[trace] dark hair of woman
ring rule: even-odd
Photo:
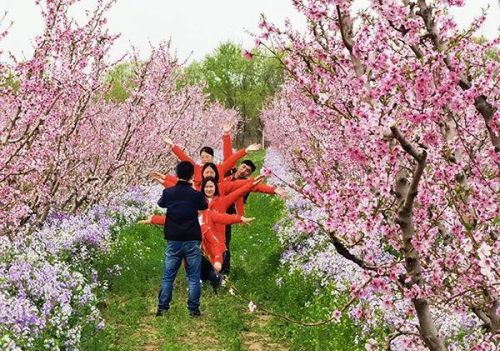
[[[203,165],[201,173],[202,175],[203,176],[205,169],[210,167],[213,171],[214,171],[215,175],[214,177],[217,183],[219,182],[220,178],[220,177],[217,166],[213,163],[212,162],[208,162]]]

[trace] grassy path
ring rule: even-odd
[[[289,350],[288,346],[274,340],[266,330],[269,318],[250,313],[245,303],[231,295],[223,287],[217,295],[208,284],[204,284],[202,290],[202,308],[203,315],[199,318],[189,317],[186,307],[187,293],[187,284],[183,270],[179,271],[174,290],[174,296],[170,311],[164,316],[159,318],[153,317],[156,309],[158,287],[160,282],[165,242],[162,238],[162,229],[149,226],[135,225],[120,232],[121,244],[114,255],[106,262],[102,263],[102,272],[107,271],[103,268],[118,264],[130,268],[123,271],[120,276],[109,277],[110,290],[102,309],[108,325],[105,330],[86,342],[85,349],[90,350],[222,350]],[[249,278],[252,272],[244,267],[245,249],[235,245],[233,264],[235,280]],[[240,231],[250,231],[249,227],[235,230],[234,236],[249,235]],[[235,238],[235,244],[240,242]]]
[[[120,231],[119,245],[114,252],[97,270],[110,282],[105,304],[101,308],[107,324],[105,329],[87,338],[83,350],[147,350],[177,351],[192,350],[252,350],[363,350],[355,344],[356,328],[348,319],[337,325],[328,325],[318,328],[304,328],[257,312],[249,313],[248,302],[229,294],[227,287],[214,294],[210,285],[203,285],[201,304],[202,316],[198,318],[190,317],[186,308],[187,284],[182,267],[176,280],[173,299],[169,312],[163,317],[155,318],[158,288],[161,278],[165,244],[161,227],[135,225]],[[279,264],[281,249],[272,227],[282,216],[283,203],[275,197],[252,193],[246,207],[248,216],[257,217],[251,226],[233,226],[232,253],[232,265],[230,283],[255,302],[280,313],[285,313],[297,319],[308,320],[321,320],[330,314],[337,302],[328,294],[320,294],[323,288],[314,280],[306,281],[298,275],[289,275]],[[110,276],[105,269],[116,264],[126,267],[119,276]],[[263,154],[259,154],[255,160],[257,164],[262,164]],[[284,284],[281,288],[275,283],[279,277]]]

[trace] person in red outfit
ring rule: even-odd
[[[247,159],[242,161],[240,165],[224,178],[222,183],[240,182],[243,179],[251,179],[251,174],[255,171],[256,167],[252,161]],[[230,131],[233,126],[229,123],[225,123],[223,127],[223,154],[224,160],[231,158],[233,155],[232,143],[230,135]],[[224,262],[223,267],[221,272],[226,275],[230,273],[230,243],[232,234],[231,231],[231,225],[227,225],[225,234],[226,240],[226,245],[227,249]],[[253,191],[267,194],[276,194],[283,198],[286,196],[286,192],[280,188],[264,184],[260,184],[253,189]],[[227,212],[229,214],[235,214],[244,215],[245,212],[244,205],[248,197],[248,193],[244,196],[239,198],[234,205],[229,208]]]
[[[201,164],[196,164],[193,159],[189,156],[178,146],[173,143],[171,139],[164,137],[164,141],[171,150],[178,158],[179,160],[191,162],[195,167],[194,183],[201,183],[202,179],[202,168],[205,163],[213,162],[214,152],[212,148],[206,146],[201,149],[200,156]],[[234,153],[217,166],[219,174],[226,174],[229,170],[235,166],[236,162],[250,152],[260,150],[260,144],[252,144],[244,149],[241,149]]]
[[[225,195],[235,190],[241,186],[245,183],[246,179],[241,179],[233,181],[226,181],[220,182],[220,179],[217,166],[213,163],[209,163],[205,163],[202,169],[202,176],[204,180],[204,178],[213,177],[218,184],[219,192],[220,195]],[[162,185],[166,188],[174,186],[178,180],[176,176],[167,175],[157,172],[150,172],[150,178],[154,181]],[[251,190],[260,191],[264,185],[259,184]],[[201,190],[201,183],[193,184],[194,188],[199,191]]]
[[[203,211],[200,211],[200,217],[199,217],[202,234],[202,251],[213,267],[218,272],[221,270],[224,252],[226,251],[226,247],[224,241],[218,239],[213,230],[215,223],[225,225],[234,224],[238,223],[247,224],[251,223],[256,218],[248,218],[243,216],[220,213],[210,210]],[[151,215],[148,219],[139,221],[138,223],[145,224],[162,225],[164,226],[169,217],[165,215]]]
[[[202,249],[208,259],[202,260],[202,280],[208,280],[216,291],[222,279],[218,274],[221,269],[226,250],[225,239],[225,226],[230,224],[239,223],[247,224],[255,219],[237,215],[229,215],[225,213],[227,209],[234,201],[243,196],[250,191],[262,181],[264,177],[260,176],[255,180],[244,180],[239,188],[225,195],[220,195],[219,189],[215,178],[208,177],[203,180],[201,187],[201,191],[205,195],[208,205],[208,209],[200,212],[199,219],[202,231]],[[138,223],[164,224],[166,219],[165,216],[152,215],[149,220],[143,220]]]

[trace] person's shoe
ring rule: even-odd
[[[168,310],[169,309],[158,309],[155,315],[156,317],[160,317],[164,315]]]
[[[189,314],[190,314],[191,317],[197,317],[201,316],[201,313],[199,309],[195,310],[190,310]]]

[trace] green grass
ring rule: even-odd
[[[203,286],[201,306],[203,316],[199,318],[190,318],[186,310],[187,286],[182,268],[177,276],[172,305],[167,315],[161,318],[153,317],[156,307],[157,293],[161,277],[165,244],[161,227],[135,225],[121,230],[117,246],[110,257],[99,263],[98,270],[110,283],[102,309],[107,325],[101,332],[84,331],[84,350],[246,350],[254,342],[264,349],[289,350],[359,350],[364,349],[355,344],[356,334],[363,335],[349,319],[345,318],[338,324],[329,324],[319,327],[305,327],[274,317],[270,319],[262,317],[262,312],[249,313],[246,301],[231,295],[223,288],[217,296],[207,284]],[[344,301],[332,297],[329,290],[321,287],[319,280],[305,279],[297,274],[288,274],[286,267],[280,267],[279,260],[282,249],[272,227],[283,216],[283,204],[278,198],[260,194],[252,194],[246,206],[247,216],[257,217],[251,226],[234,226],[231,245],[232,265],[229,284],[233,284],[239,291],[257,304],[275,312],[303,321],[316,321],[324,319]],[[120,276],[109,276],[105,269],[116,264],[127,267]],[[257,165],[262,166],[264,153],[259,153],[253,158]],[[275,281],[282,277],[281,288]]]

